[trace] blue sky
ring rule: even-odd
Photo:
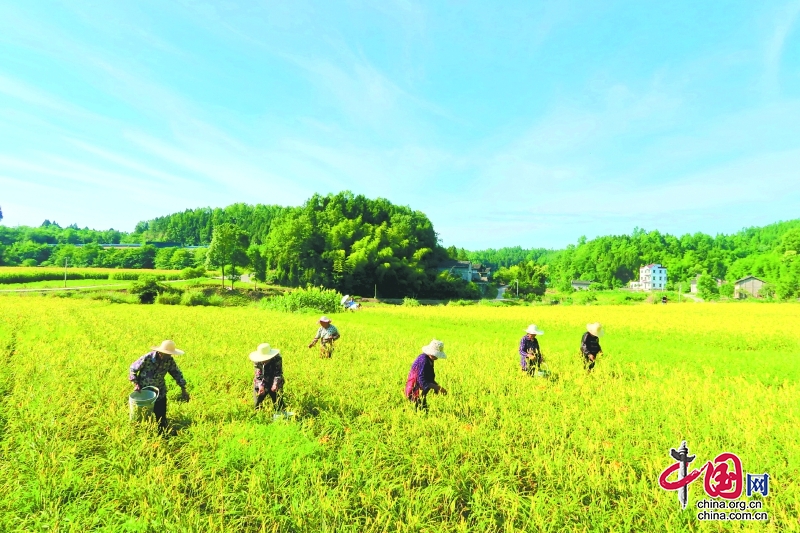
[[[500,246],[561,247],[583,236],[630,233],[635,226],[678,234],[699,231],[715,234],[800,216],[800,0],[717,2],[501,2],[416,2],[409,0],[331,2],[187,1],[28,1],[0,3],[0,201],[6,225],[38,225],[46,218],[60,223],[131,231],[138,221],[189,208],[244,202],[298,205],[313,193],[348,190],[420,209],[430,217],[443,242],[473,249]]]

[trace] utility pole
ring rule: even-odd
[[[514,281],[516,284],[516,297],[518,300],[518,279],[515,279]]]
[[[374,299],[377,300],[377,284],[375,284],[374,295]]]
[[[68,257],[65,257],[65,267],[64,284],[64,288],[68,287],[67,286],[67,271]]]

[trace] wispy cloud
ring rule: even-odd
[[[776,95],[779,89],[779,84],[778,80],[781,60],[787,38],[793,30],[800,15],[800,0],[792,0],[781,8],[775,18],[774,29],[767,40],[765,50],[765,67],[764,82],[767,93],[772,96]]]
[[[307,189],[293,181],[268,171],[269,162],[259,154],[237,152],[221,149],[202,138],[187,138],[179,145],[137,132],[128,132],[125,138],[146,152],[160,159],[164,163],[192,173],[195,181],[202,179],[207,184],[214,183],[231,191],[249,197],[268,198],[270,203],[296,204],[307,196]]]
[[[787,52],[800,15],[800,0],[784,3],[765,36],[752,31],[753,13],[761,20],[772,7],[743,8],[728,20],[721,15],[716,29],[737,23],[736,37],[748,32],[754,42],[742,43],[719,32],[703,44],[707,31],[646,52],[648,34],[637,35],[634,22],[648,23],[649,11],[606,4],[461,2],[457,8],[409,0],[355,1],[335,6],[311,2],[186,1],[166,5],[153,0],[123,5],[76,1],[53,6],[31,3],[0,5],[0,52],[13,59],[0,65],[0,105],[0,202],[40,215],[42,208],[81,211],[89,224],[104,225],[103,219],[129,228],[140,219],[184,208],[238,201],[297,204],[313,193],[347,189],[425,210],[447,242],[466,246],[561,245],[580,233],[629,231],[634,225],[681,229],[692,223],[698,229],[722,227],[704,217],[718,216],[729,224],[757,216],[752,203],[769,204],[775,217],[796,196],[800,105],[778,84],[794,57]],[[54,68],[49,78],[28,68],[39,64]],[[700,44],[683,55],[674,51],[693,39]],[[627,28],[620,28],[616,9],[624,9]],[[760,189],[745,193],[751,180],[758,179]],[[769,189],[784,191],[770,201]],[[166,207],[151,205],[156,194]],[[633,45],[619,45],[630,34]]]
[[[0,94],[38,107],[63,114],[80,117],[85,117],[90,114],[87,110],[72,104],[22,81],[0,74]]]

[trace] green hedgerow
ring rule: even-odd
[[[287,312],[301,312],[305,310],[313,310],[328,314],[336,313],[342,310],[341,302],[342,294],[335,290],[313,287],[300,288],[284,294],[280,296],[263,300],[261,305],[266,308]]]

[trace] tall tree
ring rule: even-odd
[[[260,249],[256,246],[251,246],[247,251],[251,272],[250,277],[256,281],[255,286],[257,289],[257,282],[266,282],[266,260]]]
[[[222,285],[224,288],[225,272],[225,267],[230,266],[232,271],[237,266],[246,266],[249,262],[247,251],[249,244],[249,238],[248,234],[233,224],[229,223],[223,223],[214,228],[210,245],[207,253],[206,260],[207,267],[212,268],[221,267],[222,271]],[[230,286],[233,287],[233,279]]]

